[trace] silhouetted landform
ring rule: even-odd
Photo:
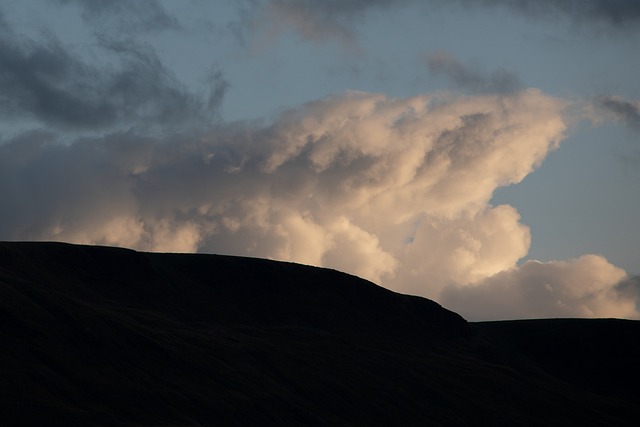
[[[296,425],[535,426],[636,425],[640,416],[640,343],[640,322],[615,320],[545,320],[471,323],[427,299],[394,293],[359,278],[336,271],[281,262],[231,256],[142,253],[124,249],[51,243],[0,242],[0,413],[2,425],[59,426],[155,426]]]

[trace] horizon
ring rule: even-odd
[[[369,280],[393,291],[427,297],[470,320],[602,317],[640,319],[639,171],[640,93],[636,78],[640,69],[640,3],[539,1],[533,7],[526,2],[358,1],[349,2],[264,0],[219,3],[121,0],[103,4],[71,0],[27,0],[14,5],[0,4],[0,109],[3,113],[0,130],[0,240],[56,241],[121,247],[154,252],[216,253],[282,260],[337,269]]]

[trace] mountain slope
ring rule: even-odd
[[[514,342],[513,337],[528,337],[518,325],[498,330],[493,324],[472,324],[428,299],[397,294],[358,278],[337,271],[266,260],[212,255],[151,254],[122,249],[50,243],[0,243],[0,408],[7,425],[192,425],[632,425],[640,412],[632,393],[589,386],[556,372],[559,365]],[[621,341],[640,331],[636,321],[620,335]],[[543,346],[545,331],[533,342]]]
[[[481,322],[473,324],[474,330],[495,350],[500,349],[500,358],[521,369],[535,369],[598,394],[614,396],[634,402],[640,402],[640,388],[637,383],[640,378],[640,322],[620,319],[540,319],[532,320]]]

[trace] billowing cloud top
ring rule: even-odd
[[[523,180],[563,138],[566,127],[562,114],[564,103],[532,89],[506,96],[449,97],[441,94],[394,100],[378,94],[354,92],[329,97],[286,112],[271,124],[240,123],[224,125],[204,133],[175,134],[159,140],[130,132],[60,144],[51,134],[35,133],[22,135],[0,146],[0,197],[11,202],[1,211],[0,235],[23,239],[48,239],[124,246],[153,251],[213,251],[276,258],[346,270],[400,290],[438,298],[447,286],[472,286],[515,267],[516,261],[527,253],[530,236],[514,208],[488,204],[494,189]],[[613,286],[623,275],[611,273],[607,286]],[[614,268],[601,258],[594,267]]]

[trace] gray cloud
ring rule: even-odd
[[[640,274],[635,276],[627,277],[615,285],[615,291],[622,296],[634,299],[637,303],[636,311],[640,311]]]
[[[321,1],[305,0],[269,0],[263,3],[251,2],[255,10],[268,16],[276,30],[289,26],[295,28],[302,37],[311,40],[322,40],[335,38],[349,42],[354,39],[354,27],[370,9],[396,7],[411,3],[412,0],[328,0]],[[254,19],[253,22],[260,22],[262,19]]]
[[[432,74],[445,76],[456,86],[475,93],[497,93],[504,94],[514,92],[523,88],[516,73],[500,69],[492,72],[485,72],[476,64],[463,64],[456,59],[453,55],[443,51],[439,51],[432,54],[427,57],[427,66]]]
[[[628,28],[637,29],[636,25],[640,22],[640,3],[632,0],[513,0],[483,0],[479,2],[471,0],[458,0],[457,2],[466,6],[476,5],[480,3],[491,6],[503,6],[528,16],[535,18],[552,19],[558,16],[564,16],[577,23],[601,23],[613,29]]]
[[[100,27],[116,23],[119,31],[131,34],[136,32],[155,31],[170,29],[178,29],[180,25],[175,17],[167,13],[160,1],[148,0],[55,0],[62,5],[75,4],[81,8],[83,18]]]
[[[17,117],[36,120],[53,127],[71,129],[101,129],[113,126],[181,126],[198,119],[209,119],[216,113],[227,86],[220,73],[210,80],[210,94],[206,100],[184,88],[164,66],[151,47],[138,44],[132,41],[115,41],[105,37],[99,37],[98,48],[104,62],[92,62],[73,52],[51,35],[37,41],[21,38],[5,26],[0,32],[0,109],[5,117]]]
[[[595,99],[595,103],[597,107],[604,109],[607,114],[612,115],[615,120],[619,121],[636,130],[640,130],[640,102],[631,102],[615,96],[600,96]]]
[[[593,23],[611,31],[636,30],[640,27],[640,2],[628,0],[448,0],[430,0],[421,3],[415,0],[266,0],[265,2],[251,1],[254,10],[264,13],[278,26],[292,26],[302,37],[312,40],[324,40],[337,37],[350,42],[354,37],[354,26],[369,12],[376,9],[395,8],[413,3],[427,6],[475,8],[492,7],[504,7],[516,13],[535,19],[553,20],[563,17],[578,25],[588,25],[591,32]],[[254,21],[262,21],[263,17]]]

